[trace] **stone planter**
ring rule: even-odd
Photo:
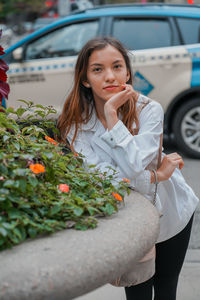
[[[147,251],[152,247],[158,235],[159,225],[159,218],[156,209],[142,196],[134,191],[133,198],[127,197],[124,207],[120,208],[118,213],[108,218],[101,218],[97,228],[93,230],[82,231],[70,230],[64,230],[50,236],[28,241],[10,250],[7,250],[0,253],[0,300],[25,300],[54,299],[65,300],[74,298],[89,292],[113,280],[126,271],[134,267],[134,263],[144,256]]]

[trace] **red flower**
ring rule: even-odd
[[[7,80],[7,76],[5,71],[1,69],[0,70],[0,80],[6,82]]]
[[[32,172],[36,174],[43,173],[45,172],[45,167],[43,165],[39,164],[32,164],[28,167],[32,170]]]
[[[123,178],[123,181],[129,183],[130,183],[130,180],[125,178]]]
[[[122,197],[117,193],[112,193],[113,196],[119,201],[123,201]]]
[[[49,142],[55,145],[59,144],[53,139],[47,136],[45,136],[45,139]]]
[[[10,89],[9,84],[5,81],[7,81],[7,77],[6,72],[7,72],[9,68],[7,64],[1,59],[0,60],[0,105],[1,107],[2,99],[4,98],[8,98],[8,95],[10,91]],[[2,46],[0,46],[0,55],[1,57],[4,53],[5,54],[4,50]],[[0,30],[0,40],[2,35],[2,30]],[[2,112],[2,109],[1,110]]]
[[[0,69],[5,71],[6,72],[7,72],[9,68],[7,64],[1,59],[0,60]]]
[[[0,48],[0,55],[4,55],[5,53],[3,48],[2,47],[1,45]]]
[[[67,192],[65,193],[69,192],[69,186],[66,184],[60,184],[59,186],[59,190],[63,192]]]
[[[5,81],[0,80],[0,96],[5,97],[3,98],[8,98],[8,95],[10,91],[10,87],[9,87],[8,83],[4,82]]]

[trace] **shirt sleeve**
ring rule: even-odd
[[[108,176],[109,175],[113,175],[114,171],[116,174],[115,178],[112,183],[115,185],[119,183],[119,181],[122,181],[124,177],[123,173],[118,166],[108,162],[102,162],[102,160],[98,154],[94,151],[89,143],[90,142],[84,141],[81,139],[77,138],[74,143],[74,147],[76,151],[84,155],[83,159],[85,168],[87,168],[91,171],[94,169],[95,170],[99,170],[100,174],[106,172]],[[137,177],[133,178],[126,178],[130,180],[130,186],[134,188],[137,191],[142,194],[145,194],[152,195],[154,191],[155,187],[155,185],[151,183],[151,176],[150,171],[146,170],[142,171]],[[90,165],[95,165],[95,167],[93,168],[88,168],[89,164]]]
[[[160,144],[160,137],[163,132],[163,119],[164,117],[163,110],[160,104],[152,100],[141,112],[139,118],[139,122],[140,126],[138,134],[134,136],[132,135],[120,119],[110,131],[106,131],[101,137],[104,142],[112,149],[113,159],[119,168],[127,178],[132,179],[138,177],[139,174],[144,171],[147,166],[158,156]]]

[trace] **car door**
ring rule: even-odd
[[[160,16],[118,16],[112,18],[112,35],[124,43],[127,48],[131,50],[131,54],[130,55],[133,66],[134,80],[134,85],[135,89],[152,98],[159,101],[165,110],[174,97],[190,85],[190,74],[191,64],[187,50],[182,46],[176,46],[180,44],[179,36],[172,18]]]
[[[11,90],[8,101],[8,106],[18,106],[16,99],[28,100],[45,105],[53,105],[60,112],[66,97],[72,86],[72,80],[75,62],[78,53],[84,44],[91,38],[99,34],[99,25],[100,21],[97,17],[96,19],[87,19],[86,21],[82,22],[71,23],[51,31],[29,42],[23,49],[23,61],[10,63],[8,78]]]

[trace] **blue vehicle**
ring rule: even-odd
[[[131,4],[127,5],[103,6],[82,11],[59,20],[33,33],[6,50],[4,57],[10,68],[8,74],[11,91],[7,104],[15,107],[20,104],[15,100],[19,99],[30,100],[36,103],[55,106],[59,113],[64,103],[67,94],[70,90],[72,84],[74,67],[77,55],[84,44],[91,38],[97,36],[113,36],[122,41],[130,51],[134,74],[134,88],[161,103],[165,112],[165,122],[164,126],[166,135],[173,137],[181,151],[192,157],[200,158],[200,6],[157,4]]]

